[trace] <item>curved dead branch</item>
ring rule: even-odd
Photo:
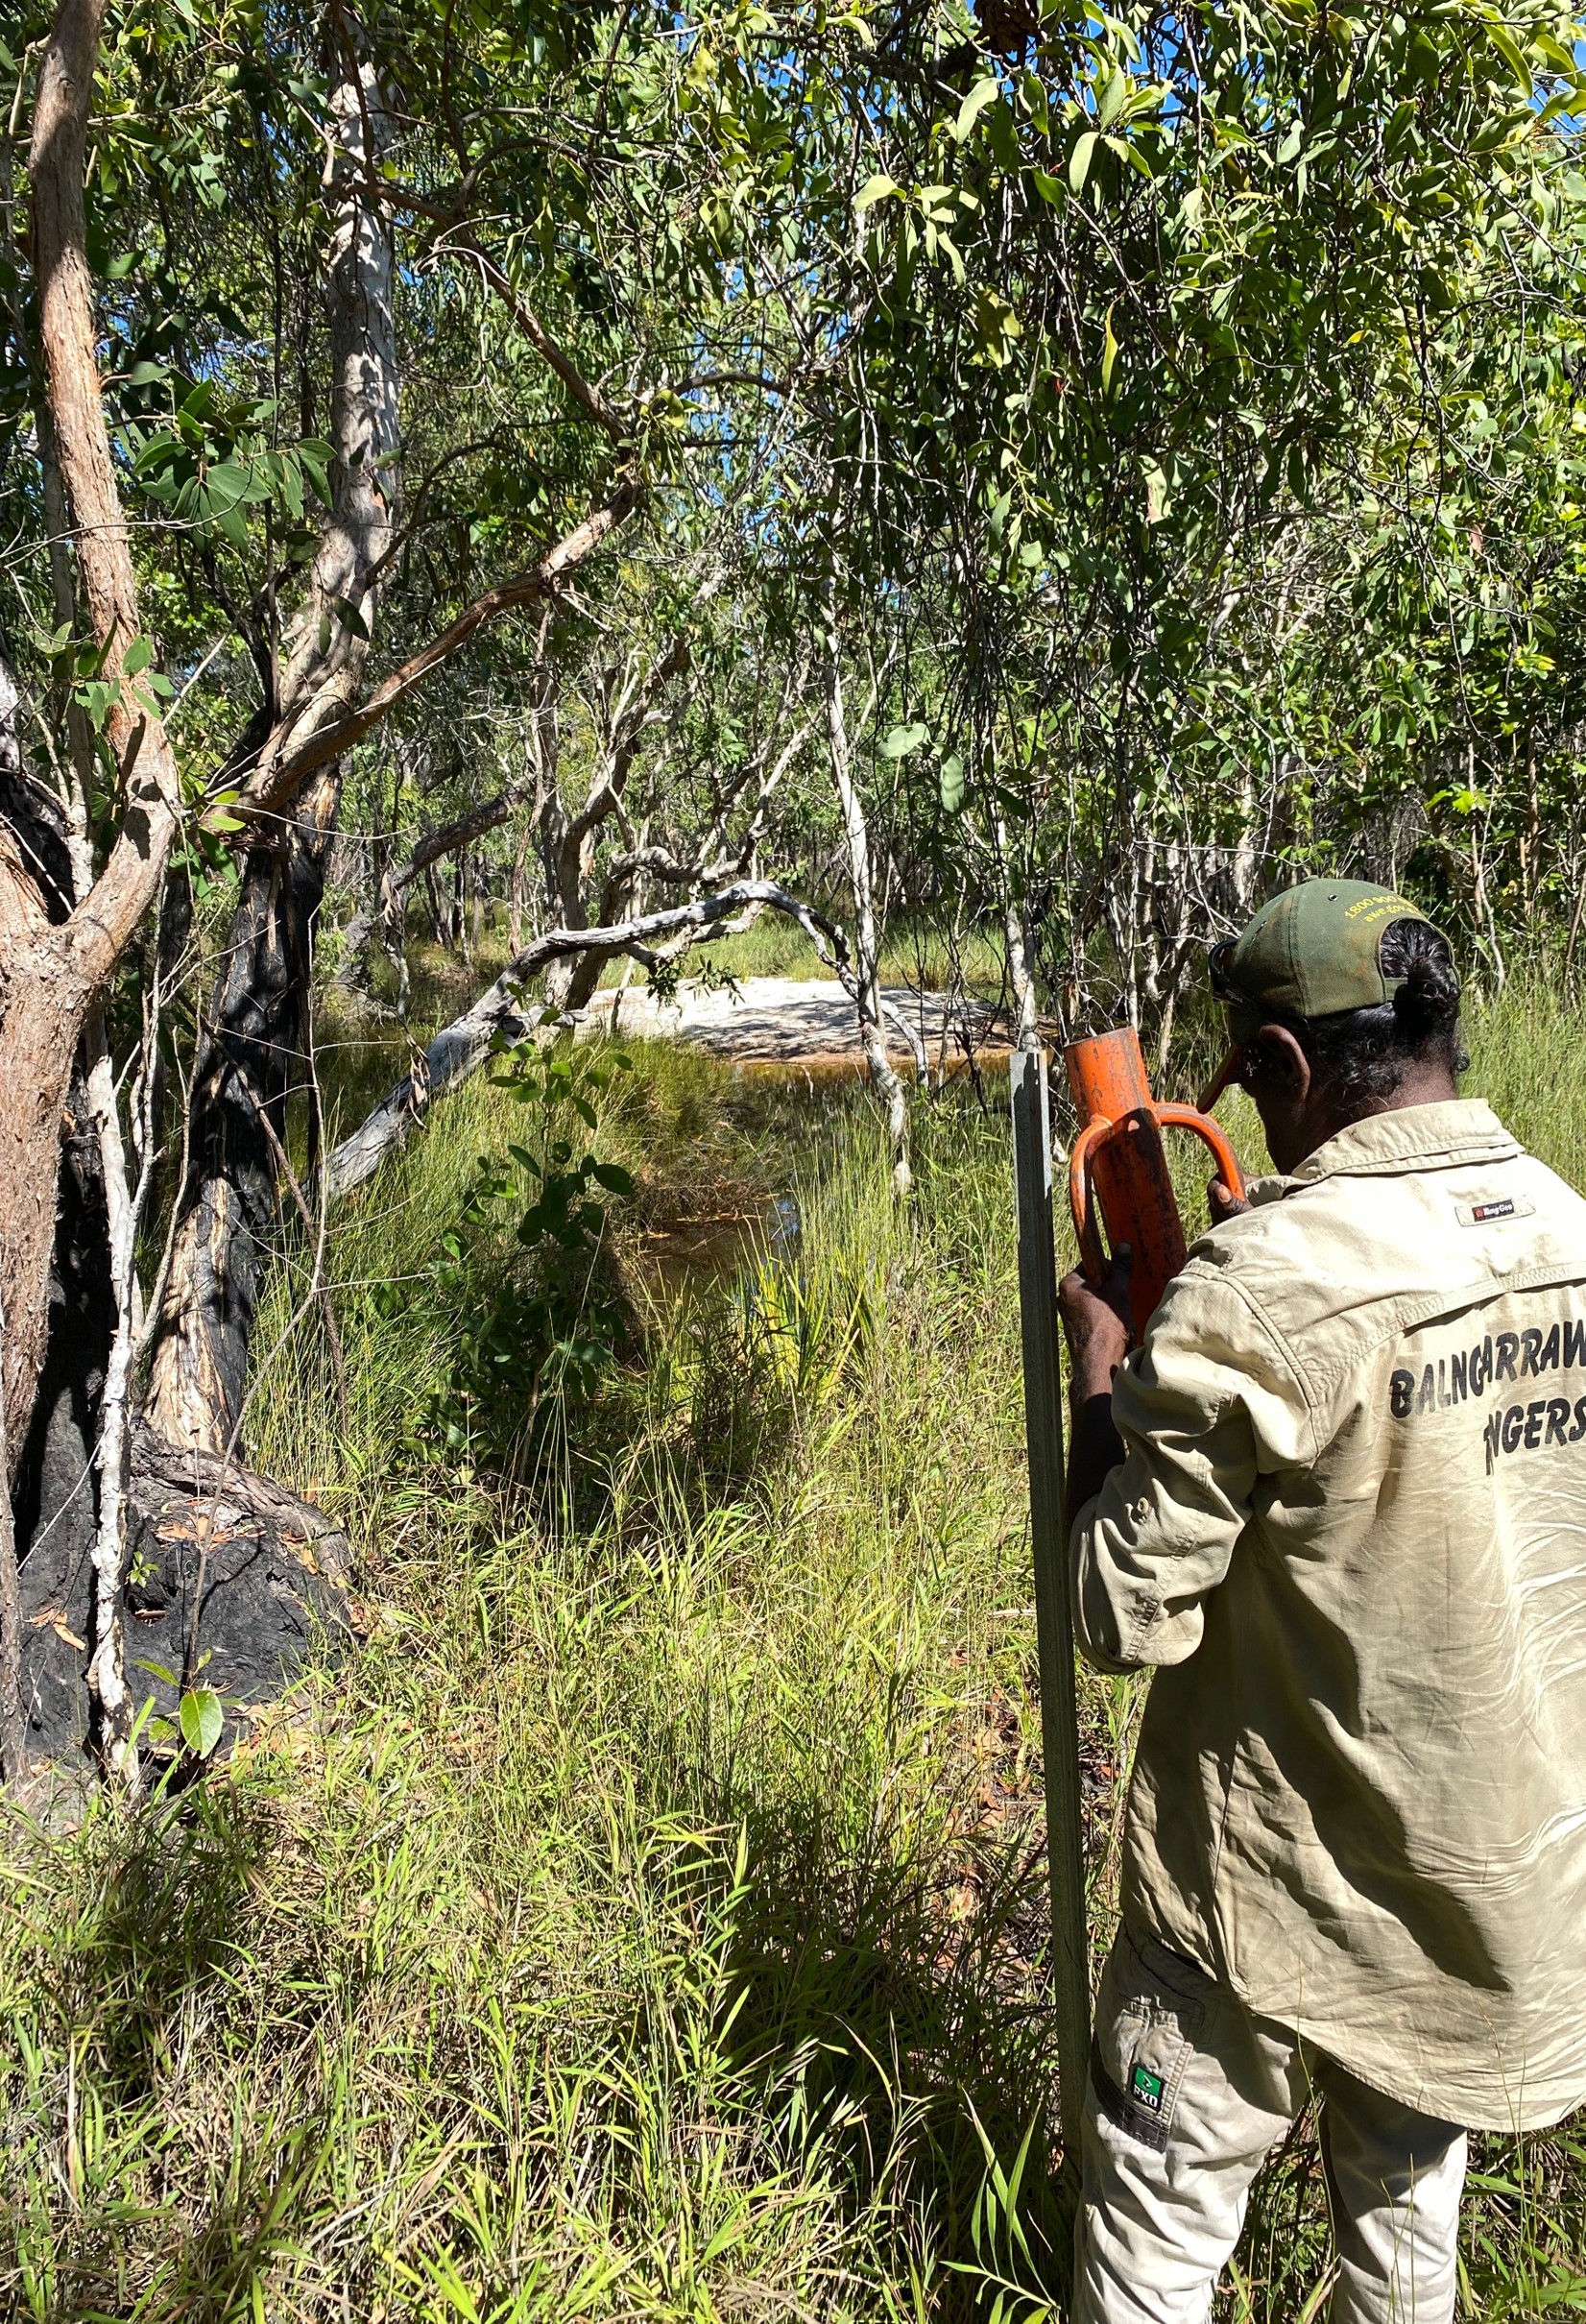
[[[324,1173],[327,1198],[335,1201],[370,1178],[388,1153],[398,1149],[443,1090],[461,1081],[485,1059],[497,1033],[512,1041],[557,1012],[524,1000],[526,983],[553,962],[576,954],[654,956],[651,947],[664,943],[671,957],[709,929],[746,910],[779,910],[801,925],[822,961],[832,967],[862,1018],[860,992],[842,928],[808,904],[769,881],[742,881],[707,896],[607,927],[546,932],[525,947],[469,1009],[437,1033],[423,1053],[365,1120],[325,1160]]]

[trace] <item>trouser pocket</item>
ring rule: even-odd
[[[1123,1928],[1109,1956],[1098,1999],[1090,2068],[1099,2109],[1122,2132],[1154,2151],[1165,2153],[1188,2061],[1216,2001],[1215,1987],[1192,1965],[1147,1936]]]

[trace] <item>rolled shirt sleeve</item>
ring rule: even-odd
[[[1215,1263],[1193,1260],[1169,1287],[1139,1349],[1131,1351],[1116,1379],[1112,1412],[1126,1453],[1098,1494],[1075,1513],[1069,1531],[1076,1635],[1089,1660],[1110,1671],[1179,1663],[1195,1652],[1204,1631],[1204,1600],[1225,1578],[1262,1474],[1316,1459],[1315,1429],[1302,1385],[1271,1329]]]

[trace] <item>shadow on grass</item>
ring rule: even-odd
[[[1068,2231],[1057,2192],[1057,2115],[1052,2021],[1040,1957],[1046,1934],[1045,1872],[1039,1827],[923,1870],[882,1835],[855,1861],[851,1841],[829,1830],[821,1814],[770,1816],[752,1809],[745,1819],[752,1884],[736,1922],[736,1947],[728,1963],[736,2002],[733,2048],[745,2072],[769,2084],[801,2058],[805,2103],[815,2120],[845,2125],[849,2206],[873,2219],[893,2193],[900,2275],[928,2248],[935,2264],[931,2313],[945,2319],[983,2312],[1011,2274],[1024,2296],[1003,2301],[1003,2314],[1035,2308],[1066,2288]],[[1023,2250],[985,2204],[989,2155],[1009,2171],[1027,2141],[1028,2159],[1016,2211]]]
[[[226,2012],[246,1976],[272,1827],[269,1801],[219,1777],[124,1815],[108,1810],[91,1820],[68,1852],[41,1857],[28,1930],[29,1977],[15,1988],[0,2035],[13,2067],[3,2180],[12,2234],[0,2283],[12,2312],[57,2324],[126,2312],[129,2277],[139,2278],[156,2249],[155,2287],[175,2313],[218,2317],[239,2312],[238,2298],[278,2243],[286,2203],[308,2164],[303,2127],[263,2123],[246,2148],[238,2148],[197,2234],[170,2208],[168,2189],[193,2160],[180,2093],[194,2030]]]
[[[81,1839],[83,1876],[74,1913],[50,1926],[35,1926],[43,1944],[39,1999],[65,2025],[87,2030],[116,2099],[129,2104],[149,2094],[170,2062],[180,2018],[199,2007],[218,1985],[228,1988],[247,1950],[253,1885],[272,1843],[269,1803],[223,1779],[212,1779],[156,1801],[129,1819],[108,1817],[90,1826]]]

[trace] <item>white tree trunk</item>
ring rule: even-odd
[[[992,822],[1002,891],[1005,948],[1008,973],[1016,1009],[1015,1046],[1020,1050],[1033,1052],[1039,1045],[1036,983],[1029,964],[1024,923],[1014,878],[1011,844],[1002,809],[994,803]]]
[[[95,1578],[94,1646],[87,1672],[88,1686],[99,1707],[100,1743],[109,1771],[131,1790],[136,1790],[140,1771],[132,1732],[132,1704],[126,1677],[122,1587],[126,1559],[126,1486],[129,1439],[129,1393],[134,1333],[134,1245],[136,1214],[129,1187],[116,1099],[113,1064],[101,1015],[96,1010],[84,1034],[88,1056],[87,1091],[100,1149],[108,1210],[110,1272],[115,1320],[101,1405],[96,1455],[100,1503],[92,1557]]]
[[[829,639],[825,674],[825,699],[831,777],[842,815],[849,878],[854,905],[853,960],[860,1035],[873,1081],[885,1104],[893,1161],[895,1193],[905,1198],[913,1189],[907,1093],[886,1052],[878,977],[878,951],[868,826],[863,805],[853,777],[850,741],[846,724],[836,635]]]

